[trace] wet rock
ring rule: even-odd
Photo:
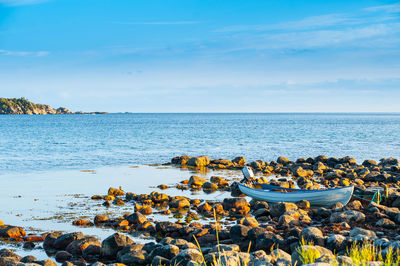
[[[66,261],[71,260],[72,256],[73,258],[72,254],[66,251],[58,251],[55,255],[55,260],[58,262],[62,262]]]
[[[197,176],[194,175],[190,177],[188,184],[191,187],[200,187],[205,183],[207,182],[204,178]]]
[[[147,222],[147,218],[142,214],[138,212],[136,212],[126,217],[126,219],[130,224],[137,225],[142,224],[146,222]]]
[[[168,259],[172,259],[174,257],[179,253],[179,249],[177,246],[169,244],[170,245],[166,245],[154,248],[151,252],[149,256],[149,257],[151,260],[156,256],[160,256]]]
[[[285,157],[281,156],[277,158],[277,163],[280,164],[285,165],[290,162],[291,162],[290,159],[289,159]]]
[[[270,212],[271,216],[275,217],[279,217],[286,212],[292,210],[297,210],[298,208],[296,204],[287,202],[280,202],[270,206]]]
[[[86,236],[86,237],[79,239],[75,240],[69,244],[66,248],[66,251],[72,254],[73,255],[78,255],[76,256],[82,255],[82,253],[87,247],[92,246],[97,246],[101,247],[101,243],[100,242],[97,238],[89,236]]]
[[[331,215],[330,220],[331,223],[339,223],[344,222],[348,223],[353,222],[363,222],[365,219],[365,215],[362,213],[358,211],[350,210],[345,210],[347,211],[340,212],[336,212]]]
[[[209,182],[205,182],[202,186],[203,189],[208,190],[216,190],[218,189],[218,185],[217,185],[214,183]]]
[[[60,232],[53,232],[48,234],[47,234],[45,238],[43,243],[43,247],[46,249],[54,249],[54,243],[57,238],[63,234]]]
[[[169,203],[169,207],[172,208],[181,209],[185,208],[189,208],[190,206],[190,202],[185,198],[173,198]]]
[[[95,225],[99,225],[104,223],[108,221],[110,219],[106,216],[102,215],[96,215],[94,219],[94,223]]]
[[[238,208],[245,206],[249,207],[249,204],[245,198],[225,198],[223,201],[223,207],[225,210],[229,210],[235,208],[235,209]]]
[[[209,162],[212,160],[206,156],[200,156],[198,157],[193,157],[188,160],[187,164],[188,166],[199,167],[204,167],[211,163]]]
[[[34,262],[36,263],[43,266],[57,266],[57,264],[51,259],[48,259],[44,260]]]
[[[99,259],[101,255],[102,249],[102,247],[97,245],[90,245],[82,251],[82,255],[85,260],[90,261],[95,261]]]
[[[171,260],[170,264],[173,265],[187,265],[190,261],[200,264],[203,262],[203,256],[201,252],[197,249],[187,249],[180,252],[174,257]]]
[[[76,232],[72,233],[64,234],[58,237],[54,242],[54,248],[61,250],[63,250],[72,242],[76,240],[80,239],[84,237],[83,233],[79,232]]]
[[[246,162],[246,159],[243,157],[236,157],[231,161],[234,163],[240,166],[244,166]]]
[[[37,259],[35,256],[29,255],[24,257],[19,261],[22,263],[32,263],[38,260]]]
[[[93,223],[90,221],[79,219],[81,220],[77,220],[73,221],[73,225],[78,226],[93,226]]]
[[[5,238],[15,238],[24,237],[26,234],[25,230],[21,227],[8,225],[0,225],[0,237]]]
[[[127,236],[120,233],[116,233],[103,240],[102,245],[102,255],[107,258],[115,258],[119,250],[120,251],[121,250],[126,246],[134,244],[133,240]]]
[[[119,189],[111,187],[110,187],[108,191],[108,195],[117,196],[123,196],[125,193],[121,188]]]

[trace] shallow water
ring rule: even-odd
[[[169,188],[163,191],[155,187],[160,184],[173,185],[195,174],[208,179],[211,175],[218,175],[233,179],[242,177],[240,171],[231,171],[225,170],[200,172],[168,166],[157,166],[139,165],[141,166],[105,167],[93,170],[87,168],[83,171],[75,170],[30,174],[6,175],[0,187],[0,202],[5,203],[0,205],[0,218],[7,224],[22,226],[28,233],[42,233],[52,231],[74,232],[79,231],[87,235],[93,235],[102,240],[115,232],[113,229],[97,227],[79,227],[71,225],[73,221],[81,218],[92,221],[97,214],[104,214],[111,218],[121,217],[124,213],[130,213],[134,212],[133,204],[128,203],[124,206],[112,206],[108,208],[102,206],[103,200],[90,200],[91,195],[106,195],[109,187],[121,187],[127,192],[132,192],[137,194],[148,193],[155,191],[162,192],[172,196],[181,195],[193,198],[212,200],[221,200],[230,194],[227,192],[217,191],[211,194],[207,194],[201,191],[195,192],[188,190],[182,191],[175,188]],[[167,216],[158,214],[146,216],[157,221],[167,220],[178,221],[172,214]],[[19,246],[0,243],[0,247],[12,247],[21,255],[33,254],[30,250],[24,250]],[[33,253],[37,258],[47,258],[47,256],[39,246]],[[131,236],[135,241],[141,243],[154,240],[141,236]]]
[[[168,162],[174,156],[186,154],[195,156],[205,154],[214,158],[230,158],[243,155],[249,160],[275,160],[279,156],[285,156],[294,159],[301,157],[317,156],[321,154],[338,157],[349,155],[354,157],[359,161],[366,159],[379,159],[383,157],[400,157],[400,114],[111,114],[107,115],[50,115],[46,116],[12,115],[0,115],[0,174],[72,169],[95,168],[109,166]]]

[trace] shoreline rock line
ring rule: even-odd
[[[374,265],[381,265],[393,253],[393,262],[399,262],[400,238],[400,210],[399,161],[393,158],[383,159],[378,162],[366,160],[359,165],[352,157],[336,158],[321,156],[293,161],[283,157],[271,162],[257,161],[246,163],[245,157],[238,157],[232,160],[222,159],[213,160],[205,156],[196,157],[180,156],[172,159],[171,163],[179,167],[184,167],[240,170],[246,164],[254,169],[257,181],[287,187],[296,186],[308,189],[342,186],[352,184],[359,195],[373,195],[373,191],[382,187],[382,198],[378,203],[353,197],[345,207],[340,202],[326,208],[312,207],[306,199],[295,203],[282,202],[275,204],[254,200],[249,200],[237,191],[237,179],[220,176],[203,177],[194,175],[173,185],[159,185],[156,190],[148,194],[137,194],[125,191],[121,188],[109,188],[105,195],[93,195],[89,200],[106,210],[109,206],[131,206],[133,211],[116,217],[99,214],[89,219],[78,219],[72,222],[77,227],[97,227],[112,228],[116,232],[102,241],[95,237],[76,232],[52,232],[41,235],[27,235],[22,228],[6,225],[0,221],[0,238],[19,243],[28,249],[41,244],[48,255],[64,265],[242,265],[306,265],[303,253],[314,254],[313,265],[357,265],[356,257],[350,251],[361,246],[374,246],[376,253]],[[189,197],[168,195],[168,189],[173,187],[181,190],[202,191],[207,194],[218,190],[232,193],[222,200],[202,200],[193,195]],[[25,265],[28,258],[23,258],[4,248],[0,253],[0,265]],[[154,240],[146,244],[136,243],[130,236],[145,236]],[[30,257],[29,262],[41,265],[53,265],[54,260],[38,261]],[[157,218],[154,214],[167,216],[168,220]]]

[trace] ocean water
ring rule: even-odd
[[[259,159],[274,160],[279,156],[285,156],[294,159],[301,157],[317,156],[321,154],[338,157],[349,155],[356,158],[360,162],[365,159],[379,159],[385,157],[400,157],[400,114],[110,114],[106,115],[48,115],[40,116],[18,115],[0,115],[0,174],[40,172],[45,171],[73,169],[92,169],[96,167],[169,162],[172,157],[184,154],[195,156],[204,154],[214,158],[233,158],[237,156],[245,156],[248,161]]]

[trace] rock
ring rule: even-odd
[[[174,257],[172,259],[170,263],[172,265],[185,265],[191,261],[195,262],[195,263],[199,264],[203,263],[203,256],[201,252],[197,249],[187,249],[180,252]]]
[[[303,209],[309,209],[310,207],[310,202],[306,200],[302,200],[300,201],[299,201],[295,203],[298,208]]]
[[[359,210],[363,209],[363,207],[360,201],[359,200],[355,200],[353,201],[352,201],[346,205],[346,208],[349,209],[355,210]]]
[[[55,255],[55,260],[58,262],[62,262],[70,260],[73,257],[72,254],[66,251],[58,251]]]
[[[120,261],[121,261],[121,257],[129,253],[142,251],[144,246],[143,244],[134,244],[123,247],[119,252],[118,250],[117,256],[117,260]]]
[[[107,258],[115,258],[118,252],[119,251],[123,249],[124,247],[135,243],[134,242],[131,238],[120,233],[116,233],[103,240],[102,245],[102,255]]]
[[[239,224],[235,225],[230,228],[230,237],[231,237],[233,241],[240,241],[246,238],[249,230],[250,230],[250,227]]]
[[[347,238],[343,236],[338,234],[332,234],[328,237],[326,247],[336,253],[346,248],[344,244],[346,239]]]
[[[185,198],[173,198],[169,203],[169,207],[172,208],[181,209],[186,208],[190,208],[190,202]]]
[[[126,265],[142,265],[146,264],[146,252],[142,250],[138,251],[134,251],[127,253],[126,253],[121,256],[119,256],[119,262],[120,262]]]
[[[324,246],[324,239],[322,231],[316,227],[314,227],[310,226],[302,230],[300,234],[300,239],[303,239],[307,241],[308,242],[312,242],[315,244],[322,246]]]
[[[215,184],[210,182],[207,182],[203,184],[202,187],[203,189],[210,190],[216,190],[218,189],[218,185]]]
[[[271,247],[275,246],[274,239],[274,233],[267,231],[265,231],[257,236],[256,241],[256,249],[259,250],[263,250],[267,252],[270,252]]]
[[[168,244],[170,245],[166,245],[154,248],[151,252],[149,256],[151,260],[155,257],[158,256],[165,257],[163,258],[171,259],[177,255],[178,255],[179,251],[179,249],[177,246]]]
[[[240,224],[251,227],[257,227],[259,225],[258,221],[254,218],[250,216],[247,216],[243,218],[239,220],[238,219],[238,224]]]
[[[51,259],[45,259],[47,260],[36,261],[36,263],[41,265],[44,266],[57,266],[57,264]]]
[[[290,162],[290,159],[281,156],[277,158],[277,163],[285,165]]]
[[[147,218],[142,214],[138,212],[136,212],[126,217],[126,219],[130,224],[137,225],[142,224],[146,222],[147,222]]]
[[[78,220],[73,221],[73,225],[78,226],[93,226],[93,223],[90,221],[80,219]]]
[[[54,248],[61,250],[63,250],[72,242],[79,239],[83,238],[85,236],[80,232],[76,232],[72,233],[64,234],[58,237],[54,242]]]
[[[236,157],[231,161],[234,163],[240,166],[244,166],[246,162],[246,159],[243,157]]]
[[[245,198],[225,198],[223,201],[223,207],[225,210],[229,210],[234,208],[236,209],[244,206],[248,207],[249,205],[249,204]]]
[[[119,189],[111,187],[110,187],[108,191],[108,195],[119,196],[123,196],[125,193],[121,188]]]
[[[239,252],[240,250],[240,249],[239,245],[235,244],[220,244],[213,247],[210,252],[221,252],[230,251]]]
[[[271,252],[271,256],[275,257],[276,258],[284,258],[284,259],[289,261],[290,263],[291,259],[291,255],[284,251],[278,248],[279,249],[275,249]]]
[[[159,256],[155,256],[152,260],[151,266],[170,265],[169,264],[170,260],[167,259],[163,257]]]
[[[94,224],[99,225],[109,220],[110,219],[106,216],[102,215],[96,215],[94,219]]]
[[[204,183],[208,182],[203,178],[198,176],[194,176],[194,175],[190,177],[188,184],[191,187],[201,187]]]
[[[25,230],[21,227],[8,225],[0,225],[0,237],[5,238],[15,238],[24,237],[26,234]]]
[[[86,236],[86,237],[76,240],[75,240],[69,244],[66,248],[66,251],[72,254],[77,256],[82,255],[82,253],[87,247],[92,246],[97,246],[101,247],[101,243],[100,242],[97,238],[89,236]]]
[[[31,255],[29,255],[24,257],[19,261],[22,263],[32,263],[38,260],[37,259],[37,258]]]
[[[344,222],[348,223],[353,222],[363,222],[365,219],[365,215],[362,213],[358,211],[351,210],[347,210],[343,212],[336,212],[331,215],[330,220],[331,223],[339,223]]]
[[[385,218],[381,218],[376,224],[376,226],[382,227],[388,229],[395,229],[397,226],[394,222],[389,219]]]
[[[376,161],[372,160],[366,160],[361,164],[364,166],[369,167],[374,166],[378,166],[378,163]]]
[[[43,243],[43,247],[46,249],[54,249],[54,243],[57,238],[63,234],[60,232],[53,232],[48,234],[47,234],[45,238]]]
[[[327,256],[334,257],[333,253],[329,250],[320,246],[315,246],[305,245],[303,246],[298,248],[294,251],[293,251],[291,255],[292,263],[294,265],[304,265],[302,261],[303,259],[301,256],[301,252],[299,252],[299,248],[301,248],[303,249],[305,253],[312,254],[314,254],[313,257],[318,258],[323,256]]]
[[[198,157],[193,157],[188,160],[187,165],[190,166],[199,167],[203,167],[207,166],[210,162],[211,160],[206,156],[200,156]]]
[[[99,259],[101,255],[102,249],[102,247],[97,245],[90,245],[82,251],[82,255],[85,260],[90,261],[95,261]]]
[[[287,202],[280,202],[270,206],[270,212],[271,216],[275,217],[279,217],[286,212],[292,210],[297,210],[298,208],[296,204]]]
[[[374,231],[369,230],[357,227],[353,229],[350,232],[350,237],[354,237],[359,235],[363,235],[369,237],[376,237],[376,235]]]

